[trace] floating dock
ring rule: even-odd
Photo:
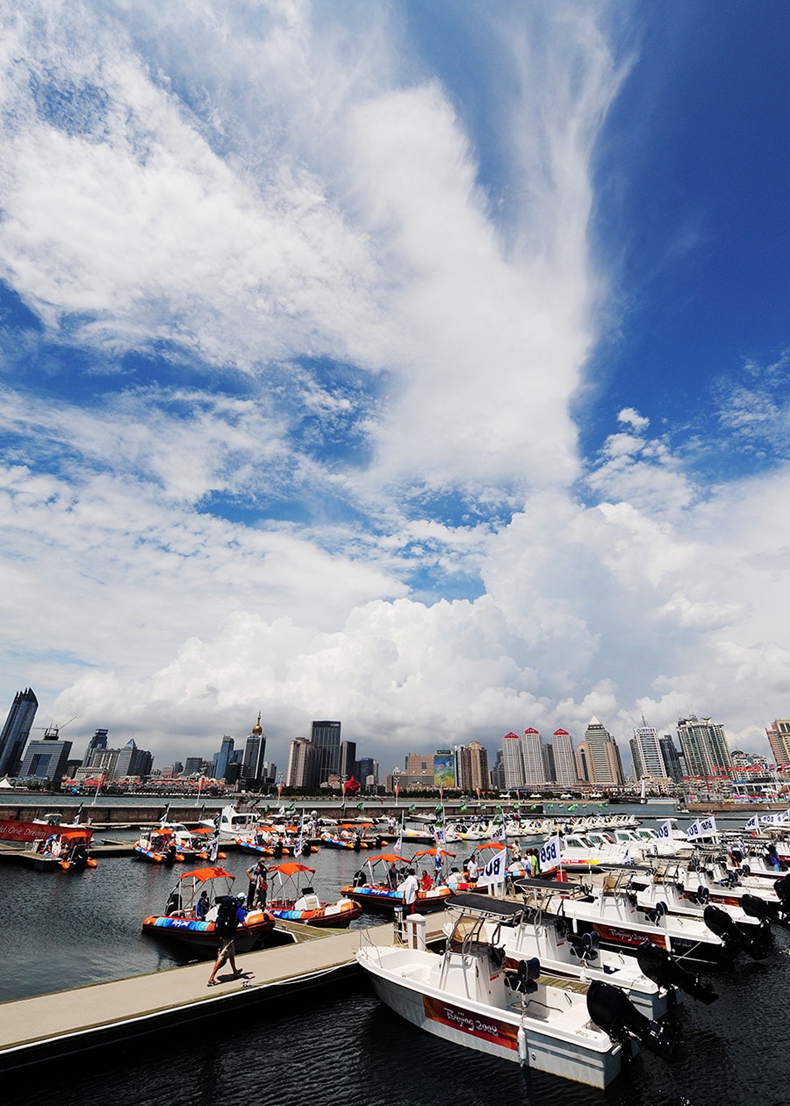
[[[56,1061],[83,1051],[125,1045],[141,1037],[174,1027],[239,1013],[258,1004],[274,1002],[355,976],[359,972],[354,955],[362,940],[385,947],[393,942],[393,925],[386,924],[368,929],[331,932],[297,924],[279,923],[278,931],[290,934],[294,943],[236,956],[241,975],[234,977],[228,964],[217,973],[218,986],[207,987],[212,961],[205,961],[163,971],[7,1002],[0,1004],[0,1074],[47,1061]],[[429,940],[442,934],[429,933]]]

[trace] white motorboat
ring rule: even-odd
[[[216,827],[220,844],[236,843],[239,838],[247,838],[253,835],[261,823],[261,817],[252,812],[241,813],[233,805],[227,805],[221,809],[218,826],[215,821],[207,820],[201,824],[207,827]]]
[[[539,959],[544,976],[561,986],[572,981],[575,987],[597,980],[621,988],[639,1012],[651,1020],[662,1017],[668,1010],[683,1001],[684,993],[671,978],[682,979],[696,996],[707,1002],[715,998],[709,985],[701,984],[686,972],[656,971],[654,958],[648,960],[652,978],[645,974],[635,953],[600,948],[596,934],[579,937],[558,931],[553,918],[547,916],[527,899],[526,903],[467,893],[460,898],[454,897],[448,900],[444,931],[449,937],[459,910],[484,918],[484,932],[489,941],[499,940],[505,949],[505,968],[516,969],[520,960]]]
[[[557,889],[549,889],[540,902],[544,912],[564,921],[568,933],[579,935],[596,932],[602,947],[634,949],[646,939],[673,954],[688,960],[714,963],[729,959],[734,951],[744,950],[755,956],[762,955],[761,945],[747,937],[730,917],[713,905],[706,906],[703,920],[670,915],[664,903],[660,903],[654,910],[640,910],[635,897],[625,886],[630,870],[624,869],[618,874],[609,872],[598,895],[584,893],[586,889],[567,884],[559,884]]]
[[[677,864],[665,862],[649,873],[638,872],[631,876],[626,886],[627,891],[635,893],[637,905],[646,911],[654,911],[660,902],[665,903],[670,914],[703,920],[706,907],[712,903],[732,917],[753,939],[762,936],[768,924],[765,918],[745,909],[740,897],[729,894],[722,886],[720,894],[695,880],[691,874]],[[748,895],[746,905],[750,905]]]
[[[375,947],[365,943],[357,952],[357,962],[367,972],[380,999],[412,1024],[448,1041],[575,1081],[603,1089],[620,1073],[624,1049],[635,1035],[650,1049],[671,1060],[676,1050],[670,1029],[645,1019],[616,988],[595,981],[585,995],[540,982],[541,966],[537,960],[520,960],[514,972],[505,967],[505,950],[486,939],[483,919],[461,911],[442,955],[424,949],[424,916],[414,915],[407,919],[408,946]]]

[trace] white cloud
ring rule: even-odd
[[[1,424],[9,452],[0,483],[0,625],[6,696],[31,683],[57,721],[76,713],[83,733],[100,724],[161,753],[203,751],[225,731],[241,737],[261,709],[282,768],[286,741],[320,715],[343,718],[345,734],[382,759],[476,736],[492,747],[510,728],[567,726],[577,736],[595,713],[623,740],[642,710],[662,729],[690,710],[718,715],[746,741],[760,738],[754,714],[786,715],[787,471],[709,490],[696,483],[668,437],[648,437],[649,420],[625,406],[596,461],[584,471],[569,405],[581,382],[608,282],[589,255],[590,158],[597,131],[622,77],[600,13],[575,4],[495,10],[486,28],[498,43],[501,70],[491,74],[502,180],[486,182],[469,117],[409,41],[404,15],[388,8],[276,5],[30,4],[4,14],[0,271],[48,327],[40,343],[65,349],[75,395],[64,405],[15,349],[6,350]],[[163,340],[179,383],[140,379],[121,362],[128,349],[153,350]],[[458,595],[462,578],[481,581],[470,597],[425,604],[415,598],[422,572]],[[346,418],[369,454],[354,467],[329,448]],[[254,513],[268,502],[295,503],[305,521],[269,523]],[[335,359],[365,380],[357,389],[334,381],[321,359]],[[250,522],[208,513],[216,496],[252,513]],[[737,423],[765,421],[764,408],[742,401]],[[215,383],[219,371],[242,378],[238,394]],[[46,89],[67,97],[56,121]]]

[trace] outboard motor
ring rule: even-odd
[[[633,1005],[622,990],[601,981],[592,981],[587,992],[587,1008],[592,1020],[614,1040],[624,1043],[629,1037],[634,1037],[648,1050],[670,1062],[676,1058],[678,1044],[673,1030],[668,1023],[652,1022]]]
[[[787,925],[789,921],[784,914],[785,908],[783,904],[764,899],[758,896],[744,894],[740,901],[742,908],[747,915],[758,919],[764,922],[774,922]]]
[[[541,971],[540,961],[535,957],[519,961],[515,972],[511,971],[505,971],[505,985],[517,992],[524,994],[534,993],[538,987],[537,980]]]
[[[707,1005],[715,1001],[719,996],[713,991],[711,983],[686,970],[670,953],[649,941],[644,941],[636,950],[636,959],[642,973],[660,987],[668,989],[675,987]]]
[[[753,937],[743,931],[729,914],[714,905],[705,906],[703,917],[706,925],[713,933],[721,938],[727,948],[746,952],[757,960],[765,957],[766,951]]]
[[[774,883],[774,889],[785,911],[790,911],[790,882],[785,878],[779,878]]]

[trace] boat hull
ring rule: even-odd
[[[460,1004],[457,998],[444,996],[439,993],[424,993],[402,981],[378,973],[360,958],[360,963],[368,970],[375,993],[390,1009],[418,1028],[457,1045],[513,1062],[520,1062],[518,1046],[520,1015],[471,1003]],[[564,1041],[540,1032],[529,1025],[526,1029],[526,1057],[525,1066],[570,1080],[603,1089],[619,1074],[621,1067],[621,1053],[619,1048],[581,1050],[577,1042]]]
[[[151,916],[145,919],[142,926],[144,932],[154,937],[188,946],[193,949],[216,955],[220,940],[215,928],[215,923],[173,915],[168,916]],[[257,911],[248,916],[247,922],[237,930],[234,939],[236,951],[240,953],[251,951],[260,946],[266,934],[274,928],[275,920],[268,912]]]

